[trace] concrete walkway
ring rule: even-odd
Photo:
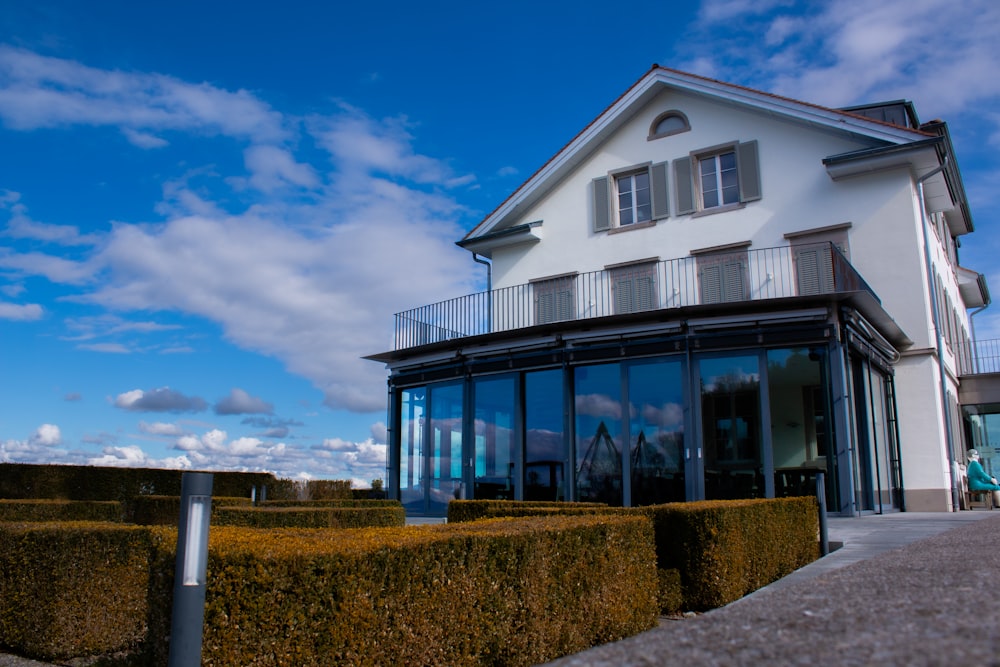
[[[659,627],[636,636],[547,663],[552,667],[699,665],[726,666],[767,665],[1000,665],[1000,596],[993,592],[994,579],[1000,578],[1000,513],[981,510],[952,513],[902,513],[829,520],[830,544],[844,544],[831,554],[754,593],[720,609],[690,618],[663,621]],[[0,653],[0,667],[51,667],[47,664]]]
[[[742,665],[1000,665],[1000,598],[993,586],[1000,573],[1000,512],[968,511],[956,513],[904,513],[854,518],[830,518],[830,540],[845,543],[843,547],[781,580],[727,606],[695,617],[665,621],[646,633],[551,662],[549,667]]]

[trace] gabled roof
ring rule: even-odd
[[[626,123],[636,111],[665,89],[672,89],[706,96],[766,113],[835,130],[864,136],[888,146],[901,145],[937,137],[935,133],[904,127],[843,110],[829,108],[655,65],[531,176],[458,243],[468,247],[472,241],[511,225],[521,213],[538,201],[552,186],[583,161],[607,138]]]

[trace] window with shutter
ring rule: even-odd
[[[575,318],[575,275],[532,283],[535,300],[535,324],[541,324],[571,320]]]
[[[669,217],[668,174],[667,163],[656,163],[614,172],[608,176],[596,178],[592,182],[593,215],[592,228],[595,233],[627,228],[652,222]]]
[[[678,215],[722,209],[761,199],[761,183],[757,141],[749,141],[706,150],[674,161],[673,165]]]
[[[828,293],[835,291],[832,249],[831,244],[812,244],[796,247],[794,253],[798,291],[798,295],[812,295]]]
[[[697,257],[701,304],[709,304],[749,300],[748,287],[749,283],[747,273],[748,263],[746,251],[732,253],[701,255]]]
[[[624,267],[611,272],[615,314],[621,314],[645,311],[654,309],[658,307],[658,297],[656,285],[654,264]]]
[[[843,223],[830,226],[808,230],[792,232],[784,235],[790,242],[797,294],[804,296],[837,292],[837,259],[834,255],[840,253],[846,260],[849,256],[848,233],[851,223]]]

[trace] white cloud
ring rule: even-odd
[[[127,127],[122,129],[123,134],[129,142],[139,148],[148,149],[162,148],[170,144],[169,142],[152,134],[141,132]]]
[[[157,459],[150,456],[138,446],[131,445],[122,447],[114,446],[102,448],[102,456],[87,458],[87,465],[100,466],[161,468],[166,469],[188,469],[192,468],[191,460],[184,456]]]
[[[699,40],[697,33],[684,43],[686,62],[678,67],[710,76],[726,71],[726,80],[740,81],[771,92],[831,107],[904,98],[915,101],[922,117],[948,116],[971,108],[975,103],[1000,96],[1000,78],[995,76],[1000,58],[994,42],[1000,31],[1000,6],[992,0],[971,0],[957,4],[948,0],[887,0],[873,5],[851,0],[817,3],[721,0],[704,3],[696,29],[709,36],[719,21],[736,30],[719,49],[717,41]],[[704,42],[703,50],[691,47]]]
[[[115,407],[130,411],[167,412],[197,412],[206,409],[207,405],[205,401],[198,397],[189,397],[167,387],[146,391],[135,389],[118,395],[114,401]]]
[[[52,424],[42,424],[36,431],[29,440],[30,444],[46,447],[52,447],[60,444],[62,440],[60,428]]]
[[[478,276],[467,254],[453,244],[464,232],[458,221],[465,212],[446,191],[474,183],[475,176],[456,171],[447,161],[422,154],[415,148],[414,125],[402,117],[376,119],[347,104],[302,122],[281,115],[246,91],[233,92],[153,74],[102,70],[9,47],[0,47],[0,117],[9,129],[33,129],[79,125],[114,125],[140,147],[154,146],[167,131],[200,136],[222,134],[236,139],[233,154],[243,154],[242,173],[217,173],[218,168],[183,163],[184,174],[164,174],[163,199],[155,209],[165,219],[159,223],[115,221],[100,239],[73,259],[31,251],[0,250],[0,267],[14,279],[35,276],[78,289],[64,299],[104,307],[119,314],[173,311],[217,322],[229,341],[245,349],[274,357],[324,391],[328,406],[359,411],[384,410],[384,368],[361,357],[391,348],[393,313],[476,291]],[[74,336],[91,350],[123,353],[163,349],[122,338],[123,331],[70,320]],[[19,226],[20,232],[62,243],[82,240],[71,227]],[[298,132],[312,132],[315,143],[305,142],[310,160],[304,161],[292,140]],[[7,206],[23,206],[20,194],[6,193]],[[191,346],[170,340],[171,349],[187,350]]]
[[[67,60],[42,56],[26,50],[0,45],[0,116],[8,127],[24,130],[81,125],[109,125],[132,131],[130,141],[147,149],[153,142],[148,130],[182,130],[250,139],[261,142],[282,141],[287,135],[280,115],[246,91],[226,91],[207,84],[192,84],[165,75],[101,70]]]
[[[25,321],[33,321],[41,319],[44,313],[43,308],[38,304],[16,304],[0,302],[0,320]]]
[[[258,145],[246,149],[244,153],[245,164],[251,173],[250,184],[264,192],[272,192],[286,186],[292,186],[309,189],[315,188],[321,183],[311,165],[296,162],[294,157],[288,150],[273,146]]]
[[[218,401],[214,407],[215,413],[221,415],[250,414],[273,414],[273,405],[258,397],[251,396],[245,391],[239,388],[233,388],[228,396]]]
[[[148,423],[143,421],[139,423],[140,431],[151,435],[164,436],[180,436],[184,434],[184,429],[176,424],[161,422]]]

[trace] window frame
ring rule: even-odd
[[[652,121],[646,141],[651,141],[686,132],[691,130],[690,123],[686,115],[682,112],[678,110],[669,110],[660,114]],[[657,130],[663,122],[673,118],[680,120],[681,126],[662,131]]]
[[[656,163],[648,162],[608,172],[606,175],[592,180],[592,233],[614,233],[653,226],[670,215],[669,186],[669,164],[665,162]],[[619,178],[633,176],[644,172],[648,175],[650,219],[641,221],[635,220],[622,225],[619,205]],[[633,209],[637,199],[633,196]]]
[[[742,208],[748,203],[762,199],[761,174],[758,145],[756,139],[745,142],[734,141],[692,151],[688,156],[674,160],[672,164],[678,215],[702,216]],[[734,152],[737,190],[737,201],[727,204],[721,201],[718,205],[706,206],[702,183],[701,164],[708,160],[718,161],[719,157]]]

